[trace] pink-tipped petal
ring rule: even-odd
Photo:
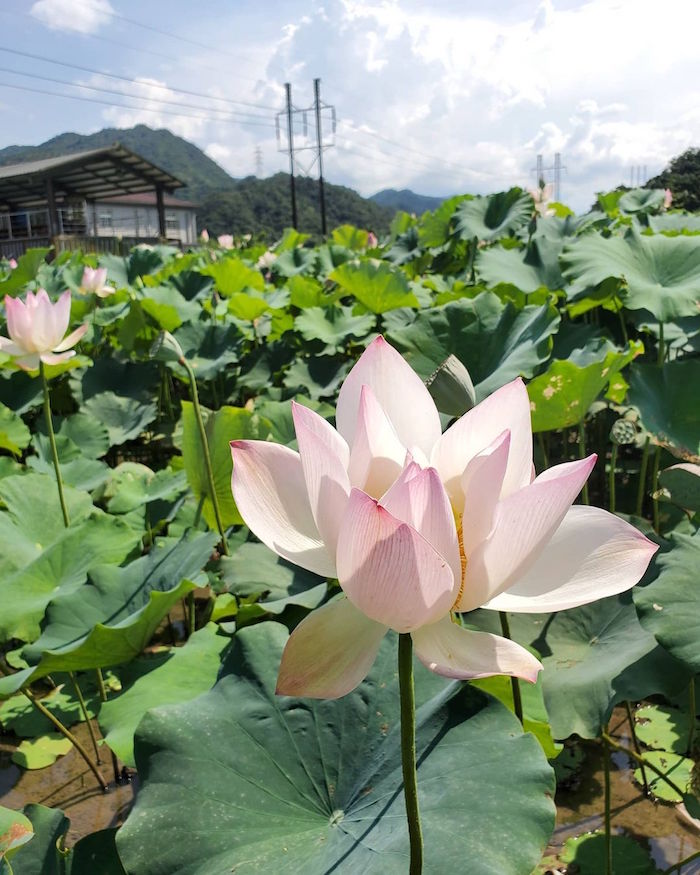
[[[348,471],[351,485],[376,498],[380,497],[391,485],[401,473],[406,455],[406,450],[370,387],[362,386],[358,411],[358,420],[351,451]]]
[[[84,335],[87,331],[89,326],[85,324],[80,326],[62,340],[54,349],[54,351],[59,353],[72,348]]]
[[[412,634],[416,655],[428,669],[443,676],[458,679],[474,679],[497,675],[515,676],[534,683],[542,665],[530,652],[515,642],[493,634],[468,630],[455,623],[447,616],[438,622],[415,630]]]
[[[24,354],[25,352],[24,348],[11,340],[0,335],[0,352],[10,356],[19,356]]]
[[[511,435],[509,431],[505,431],[469,462],[461,478],[461,486],[464,496],[462,537],[463,550],[467,556],[488,536],[492,529],[494,514],[500,496],[508,462]]]
[[[349,457],[349,450],[344,440],[328,422],[313,411],[292,401],[292,411],[300,457],[312,513],[319,532],[331,555],[335,556],[337,541],[343,514],[350,492],[350,483],[347,472]]]
[[[11,339],[24,349],[29,341],[31,324],[28,309],[23,301],[19,298],[12,297],[6,295],[4,299],[6,314],[8,332]]]
[[[242,440],[231,442],[233,461],[232,490],[238,509],[247,525],[259,539],[280,556],[300,566],[325,577],[335,577],[335,565],[320,536],[313,518],[299,455],[288,448],[274,443]]]
[[[370,618],[399,632],[407,632],[438,619],[449,611],[453,600],[454,577],[448,562],[413,528],[397,519],[373,499],[359,490],[352,489],[338,540],[337,559],[338,580],[352,603]]]
[[[68,289],[59,296],[55,305],[51,305],[52,321],[55,341],[52,348],[56,348],[55,345],[56,341],[60,342],[68,329],[70,320],[71,298],[71,292]]]
[[[460,479],[470,460],[493,442],[506,430],[510,430],[511,436],[507,468],[503,480],[501,497],[506,497],[531,482],[532,456],[532,436],[529,398],[523,381],[519,378],[499,389],[464,415],[445,432],[435,446],[430,461],[438,469],[454,507],[461,507],[463,502]]]
[[[496,610],[527,613],[552,612],[575,607],[628,590],[641,579],[658,547],[634,527],[612,514],[594,507],[574,506],[568,512],[560,525],[531,568],[508,589],[484,606]]]
[[[75,356],[75,350],[69,350],[68,351],[56,354],[57,353],[40,353],[39,356],[40,360],[46,364],[51,365],[55,365],[63,363]]]
[[[585,459],[561,464],[545,471],[531,484],[500,502],[496,508],[492,533],[467,558],[464,592],[456,608],[461,611],[469,611],[486,603],[509,588],[532,567],[543,549],[558,528],[592,470],[597,457],[593,455]],[[463,522],[465,530],[469,523],[466,517]]]
[[[294,630],[285,647],[279,671],[276,692],[281,695],[336,699],[352,691],[366,676],[375,660],[379,647],[387,629],[371,620],[353,606],[344,596],[311,612]]]
[[[441,432],[440,419],[434,403],[424,383],[405,361],[401,355],[380,336],[370,344],[347,376],[339,393],[336,415],[337,429],[352,448],[357,428],[361,392],[363,384],[370,387],[405,448],[419,447],[428,457]]]
[[[454,516],[446,493],[435,468],[421,468],[416,462],[410,462],[398,479],[381,499],[380,504],[384,507],[396,518],[407,523],[422,535],[434,549],[448,561],[452,570],[457,587],[461,579],[461,562],[457,532]]]
[[[40,288],[36,294],[27,293],[26,304],[29,323],[29,331],[25,345],[28,350],[41,353],[51,351],[60,340],[63,335],[57,333],[55,326],[54,309],[46,291]]]
[[[38,353],[27,353],[27,354],[13,359],[13,363],[25,371],[34,371],[38,369],[40,364],[40,357]]]

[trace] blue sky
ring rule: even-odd
[[[370,194],[384,187],[409,188],[428,194],[493,191],[534,184],[536,155],[541,152],[548,168],[559,151],[563,160],[562,200],[584,211],[598,190],[607,190],[639,173],[656,174],[675,154],[700,143],[700,54],[696,47],[700,10],[695,0],[538,0],[469,0],[426,3],[415,0],[279,0],[193,3],[189,0],[4,0],[0,6],[0,46],[75,66],[62,66],[0,50],[0,145],[36,144],[67,130],[86,134],[106,126],[127,127],[139,123],[168,128],[196,143],[236,177],[254,173],[259,148],[264,176],[288,166],[277,146],[274,115],[284,104],[283,82],[291,81],[296,106],[311,105],[313,77],[321,77],[323,99],[336,107],[338,127],[325,157],[327,178]],[[78,95],[79,101],[8,86]]]

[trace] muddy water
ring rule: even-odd
[[[56,761],[52,766],[40,770],[24,771],[12,763],[11,756],[19,742],[14,736],[0,736],[0,805],[19,810],[30,801],[50,807],[62,809],[70,819],[71,824],[66,843],[70,847],[81,837],[97,830],[122,824],[133,802],[135,787],[132,783],[116,786],[109,751],[105,748],[101,754],[102,763],[99,768],[110,789],[104,793],[82,758],[73,750]],[[71,728],[88,751],[92,752],[91,742],[85,724]]]
[[[650,853],[661,872],[700,849],[700,833],[685,821],[676,806],[647,799],[632,777],[634,769],[631,759],[622,753],[613,753],[611,765],[611,821],[613,832],[629,836],[637,841]],[[557,825],[549,849],[549,853],[557,853],[568,838],[603,828],[604,790],[603,751],[597,744],[584,744],[585,758],[579,781],[570,789],[559,789],[556,796],[557,812]],[[610,724],[613,737],[626,747],[632,747],[624,710],[616,708]],[[700,875],[700,858],[682,868],[682,875]]]

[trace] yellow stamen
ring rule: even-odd
[[[456,610],[457,606],[461,600],[464,591],[465,583],[465,574],[467,563],[467,559],[464,548],[463,541],[463,535],[462,520],[459,516],[457,523],[457,531],[461,565],[461,572],[460,587],[455,601],[452,610]]]

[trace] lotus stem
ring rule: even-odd
[[[538,432],[537,435],[538,444],[541,452],[543,464],[545,469],[549,467],[548,455],[545,444],[543,434],[542,432]]]
[[[700,850],[698,850],[691,854],[691,855],[666,869],[662,871],[661,875],[675,875],[680,875],[682,868],[689,863],[700,857]]]
[[[656,533],[660,535],[659,506],[659,501],[656,495],[658,491],[658,479],[660,463],[661,446],[657,445],[655,450],[652,474],[652,499],[653,527]]]
[[[581,459],[585,458],[586,454],[585,421],[581,420],[578,427],[578,440],[579,458]],[[588,482],[586,481],[583,486],[581,496],[582,504],[587,505],[589,504],[589,493]]]
[[[80,687],[74,672],[70,671],[68,673],[77,697],[83,718],[87,725],[94,751],[97,765],[101,764],[100,752],[91,719]]]
[[[408,825],[410,852],[409,875],[421,875],[423,868],[423,844],[419,810],[417,786],[415,729],[415,697],[413,675],[413,662],[412,639],[410,633],[399,634],[398,663],[401,723],[401,746],[404,793]]]
[[[621,328],[624,344],[627,345],[629,341],[628,335],[623,315],[621,304],[619,299],[616,294],[613,298],[613,303],[615,307],[619,320]]]
[[[611,513],[615,513],[616,504],[615,473],[618,451],[618,443],[613,441],[612,446],[609,471],[609,509]]]
[[[604,823],[605,845],[605,875],[613,875],[612,846],[611,815],[611,793],[610,770],[610,752],[608,744],[604,741],[603,746],[604,768]],[[605,740],[605,732],[603,736]]]
[[[640,766],[644,766],[653,772],[681,797],[685,796],[685,792],[657,767],[643,756],[638,754],[633,750],[625,746],[620,744],[613,739],[604,731],[602,737],[605,743],[610,747],[625,754],[640,764]]]
[[[636,733],[634,719],[629,701],[624,702],[627,718],[629,725],[634,748],[637,754],[641,757],[642,753]],[[644,791],[645,795],[649,796],[649,788],[644,764],[642,763],[640,767]]]
[[[50,400],[48,382],[46,376],[44,363],[40,361],[39,368],[43,391],[43,402],[45,418],[55,472],[59,498],[61,508],[65,527],[70,527],[70,520],[65,500],[54,431],[51,412]]]
[[[22,689],[22,693],[27,697],[37,710],[51,722],[62,735],[69,740],[79,754],[84,760],[96,778],[102,790],[106,792],[108,788],[97,767],[90,758],[86,750],[80,742],[60,720],[54,715],[37,699],[26,689]]]
[[[522,726],[524,722],[522,699],[519,679],[514,676],[510,677],[513,700],[514,712]],[[499,616],[503,637],[512,640],[507,612],[503,611],[499,611]]]
[[[644,494],[644,489],[648,464],[650,441],[650,437],[648,434],[645,440],[640,468],[635,513],[640,518],[642,514],[642,510]]]
[[[665,358],[665,354],[664,327],[664,323],[660,321],[659,326],[658,351],[657,362],[660,367],[663,363]]]
[[[188,631],[188,639],[193,635],[196,630],[196,609],[194,596],[194,592],[190,591],[186,597]]]
[[[689,689],[689,710],[690,724],[688,738],[688,753],[689,757],[692,755],[694,744],[696,717],[695,679],[691,678]]]
[[[100,668],[96,668],[96,673],[98,688],[101,702],[104,703],[107,701],[107,694],[103,676]],[[110,749],[115,785],[119,785],[121,782],[118,760],[114,751]]]
[[[201,441],[210,496],[221,541],[222,552],[226,555],[230,555],[221,516],[215,485],[207,438],[200,405],[195,374],[188,361],[183,357],[179,360],[187,372],[190,383],[192,401]]]

